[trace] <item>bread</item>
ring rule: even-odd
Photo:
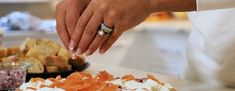
[[[48,48],[43,46],[35,46],[31,48],[30,48],[26,54],[26,56],[34,56],[35,57],[39,55],[45,55],[48,53],[44,51],[49,49]]]
[[[85,60],[81,54],[79,58],[79,56],[76,56],[76,59],[69,59],[69,64],[70,64],[76,69],[82,68],[80,67],[82,66],[86,63],[85,62],[84,60]]]
[[[45,66],[46,70],[48,73],[59,72],[59,70],[58,66],[46,66],[46,68]]]
[[[39,39],[27,38],[21,45],[20,47],[16,47],[6,48],[0,49],[0,61],[5,61],[3,62],[12,61],[21,61],[25,60],[27,62],[32,64],[32,65],[28,70],[29,73],[34,73],[53,72],[64,71],[68,71],[72,70],[72,66],[76,65],[79,69],[80,66],[84,64],[84,56],[80,55],[81,56],[75,56],[73,61],[71,62],[69,62],[70,55],[68,51],[65,48],[58,44],[48,39]],[[9,58],[10,55],[14,55],[17,57],[15,58]]]
[[[69,53],[65,48],[61,47],[57,55],[63,57],[64,60],[68,60],[69,58]]]
[[[3,63],[4,62],[22,62],[23,60],[23,58],[15,56],[7,56],[9,57],[5,57],[1,59]]]
[[[85,57],[82,55],[76,56],[74,53],[72,56],[72,59],[69,60],[69,63],[72,64],[80,64],[80,65],[85,63]]]
[[[36,57],[41,61],[41,62],[43,65],[48,66],[61,66],[59,67],[64,66],[68,64],[68,60],[64,60],[62,56],[50,56],[40,55]]]
[[[51,56],[47,57],[45,65],[52,66],[58,66],[60,69],[60,67],[64,67],[64,66],[68,65],[68,60],[64,60],[63,57],[59,56]]]
[[[0,58],[3,58],[7,56],[7,48],[4,48],[0,49]]]
[[[13,47],[9,48],[6,48],[0,49],[0,58],[9,57],[7,56],[15,55],[20,52],[20,51],[19,47]]]
[[[12,62],[12,60],[7,57],[5,57],[1,59],[1,62]]]
[[[35,46],[29,49],[29,50],[26,54],[26,56],[34,56],[41,55],[50,56],[57,55],[55,54],[59,51],[57,50],[53,50],[52,47],[40,45],[41,46],[37,45],[39,46]]]
[[[36,60],[38,61],[44,66],[45,66],[46,71],[51,72],[55,72],[59,70],[66,71],[73,69],[72,68],[72,66],[67,63],[69,63],[68,61],[69,57],[69,53],[66,49],[62,47],[58,44],[50,40],[46,39],[37,39],[27,38],[23,44],[22,43],[21,50],[25,51],[24,52],[26,57],[31,57],[35,58],[32,60]],[[42,66],[38,64],[40,68]],[[32,67],[31,69],[34,71]]]
[[[49,55],[48,56],[56,55],[59,51],[60,50],[60,46],[56,43],[50,40],[46,39],[41,39],[43,40],[38,40],[37,45],[38,46],[40,46],[47,47],[43,49],[48,49],[46,50],[44,51],[48,53],[45,53]]]
[[[48,64],[46,63],[50,63],[47,61],[47,56],[43,55],[38,55],[37,57],[39,60],[44,66]]]
[[[25,56],[32,56],[43,55],[50,56],[55,55],[59,52],[60,48],[60,46],[56,43],[50,40],[46,39],[37,39],[27,38],[21,45],[20,50],[21,48],[21,51],[27,55]]]
[[[72,54],[72,60],[75,60],[81,62],[79,63],[84,63],[85,62],[85,58],[84,55],[80,55],[78,56],[74,54]]]
[[[29,57],[24,60],[32,65],[28,68],[28,72],[31,73],[43,73],[44,71],[44,67],[42,63],[36,58],[32,57]]]
[[[15,54],[20,53],[20,48],[18,47],[12,47],[7,49],[7,54],[8,56],[13,55],[17,55]]]
[[[66,66],[59,67],[60,71],[63,71],[61,72],[66,71],[71,71],[72,69],[72,65],[64,65]]]
[[[29,37],[27,38],[26,38],[24,42],[21,44],[20,49],[23,53],[25,53],[30,49],[28,48],[32,48],[32,47],[37,45],[37,40],[35,39],[33,39]]]

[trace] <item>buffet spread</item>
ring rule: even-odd
[[[75,56],[70,54],[65,48],[51,40],[47,39],[39,39],[27,38],[20,46],[5,48],[0,49],[0,77],[1,75],[0,82],[0,90],[6,90],[29,91],[177,91],[173,87],[168,84],[162,82],[157,79],[153,76],[149,74],[143,78],[136,78],[134,74],[130,74],[120,77],[116,77],[109,73],[105,71],[101,71],[97,74],[86,72],[79,72],[79,68],[84,67],[82,66],[86,64],[85,59],[83,55]],[[25,81],[27,77],[30,81]],[[88,67],[87,65],[84,69]]]

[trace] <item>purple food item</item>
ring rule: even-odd
[[[0,90],[13,90],[17,88],[25,82],[26,74],[26,68],[24,68],[24,65],[16,65],[16,63],[12,63],[4,64],[0,62]]]
[[[21,69],[6,69],[4,70],[0,70],[0,90],[13,89],[17,88],[22,84],[24,83],[25,79],[26,71],[25,71]]]

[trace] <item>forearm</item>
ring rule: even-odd
[[[180,11],[193,11],[197,9],[196,0],[150,0],[151,13],[152,12],[167,11],[173,12]]]

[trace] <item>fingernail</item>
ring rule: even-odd
[[[79,47],[76,52],[76,54],[78,57],[81,53],[81,49]]]
[[[87,56],[91,55],[91,51],[89,50],[88,49],[85,53],[86,57]]]
[[[72,51],[74,50],[74,46],[75,44],[73,40],[70,41],[69,50]]]
[[[105,50],[100,50],[99,52],[100,54],[104,54],[105,52]]]
[[[73,54],[71,55],[72,59],[77,59],[77,58],[76,54]]]

